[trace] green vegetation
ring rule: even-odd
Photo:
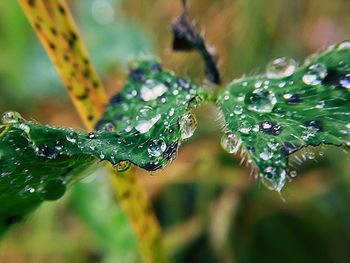
[[[138,235],[130,226],[130,218],[126,217],[113,196],[106,170],[100,167],[102,163],[110,162],[120,172],[127,171],[132,163],[143,169],[137,171],[150,195],[164,233],[165,244],[175,262],[229,262],[234,259],[238,262],[311,262],[340,262],[347,257],[347,247],[350,243],[350,235],[347,231],[350,212],[347,205],[350,201],[349,190],[348,156],[342,153],[341,149],[349,150],[350,135],[350,42],[346,41],[330,47],[324,53],[310,56],[300,66],[293,59],[281,58],[268,63],[265,74],[253,74],[234,81],[222,88],[197,80],[204,70],[197,57],[187,64],[183,58],[172,58],[161,53],[164,66],[157,60],[138,53],[152,49],[152,37],[145,36],[145,29],[153,26],[139,24],[118,18],[107,23],[108,16],[101,20],[95,18],[102,6],[112,1],[97,0],[71,4],[86,31],[96,30],[96,36],[83,34],[110,94],[113,94],[104,114],[91,133],[74,127],[81,126],[61,91],[59,81],[55,76],[44,76],[36,94],[32,94],[17,75],[32,71],[35,63],[46,74],[49,63],[43,53],[29,58],[27,54],[38,47],[18,45],[24,60],[14,59],[5,70],[0,69],[0,83],[4,83],[1,110],[16,109],[29,119],[34,116],[42,122],[55,125],[42,125],[35,121],[27,121],[15,112],[5,112],[0,127],[0,235],[20,220],[24,224],[4,236],[0,260],[9,261],[19,255],[19,262],[33,261],[44,262],[50,258],[53,262],[140,262],[143,256],[137,244]],[[245,72],[272,59],[275,53],[303,57],[308,49],[295,44],[263,55],[277,26],[277,17],[267,19],[265,7],[259,6],[250,20],[240,12],[241,21],[266,21],[264,29],[253,29],[250,39],[267,38],[258,53],[255,41],[246,46],[247,59],[240,64],[235,60],[223,70],[223,80],[227,83],[232,72],[238,77],[241,72]],[[238,164],[246,161],[254,177],[260,177],[262,182],[270,188],[282,193],[286,203],[273,191],[267,191],[254,181],[248,182],[247,170]],[[116,2],[112,9],[117,12],[142,12],[133,1],[120,6]],[[16,18],[15,35],[30,36],[22,18]],[[145,58],[129,60],[128,78],[124,84],[115,80],[124,79],[126,61],[131,54]],[[0,34],[8,35],[6,19],[2,18],[0,24]],[[242,0],[239,7],[247,13],[252,3]],[[237,49],[225,54],[224,66],[230,56],[241,52]],[[14,2],[6,7],[13,12],[20,11]],[[164,36],[159,35],[161,42],[153,45],[162,51]],[[61,230],[75,232],[76,236],[60,234]],[[25,94],[25,104],[30,108],[23,107],[20,94]],[[0,51],[0,56],[6,59],[5,45]],[[12,93],[8,87],[15,83],[16,87]],[[41,81],[36,79],[29,86],[34,86]],[[226,4],[219,2],[212,5],[217,7]],[[43,230],[45,235],[32,236]],[[218,130],[220,121],[224,135]],[[221,120],[214,124],[218,114]],[[165,71],[163,67],[177,71]],[[111,39],[105,44],[103,39]]]

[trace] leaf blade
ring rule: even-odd
[[[263,181],[272,188],[279,191],[283,188],[287,176],[288,158],[291,154],[308,145],[317,146],[322,143],[344,146],[349,144],[350,94],[348,85],[350,69],[350,50],[347,41],[330,48],[324,53],[309,61],[292,74],[275,78],[261,77],[250,78],[234,82],[228,86],[227,90],[219,96],[218,103],[224,117],[226,132],[238,135],[246,152],[258,169]],[[309,157],[313,159],[312,152]]]

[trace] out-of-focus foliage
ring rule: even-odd
[[[123,262],[139,262],[140,260],[139,249],[135,238],[129,225],[128,221],[117,202],[111,188],[108,178],[108,174],[105,169],[101,169],[81,181],[77,182],[72,193],[72,199],[74,207],[79,215],[86,221],[87,225],[95,231],[97,239],[101,243],[100,247],[106,254],[105,262],[114,262],[118,261]]]
[[[213,125],[210,107],[197,111],[199,126],[191,144],[184,145],[178,158],[168,167],[161,172],[151,173],[139,172],[152,198],[165,233],[168,248],[177,262],[296,262],[324,261],[347,262],[350,244],[349,177],[349,156],[334,148],[326,151],[324,157],[317,156],[317,163],[310,160],[296,167],[299,175],[282,191],[281,195],[267,190],[249,176],[249,170],[239,165],[239,159],[224,152],[219,146],[220,138],[219,125]],[[283,1],[277,0],[255,1],[248,0],[230,1],[191,0],[190,13],[197,21],[199,29],[205,28],[205,38],[217,47],[220,58],[220,68],[224,84],[246,73],[261,73],[265,64],[278,57],[288,56],[300,61],[308,54],[321,50],[326,46],[350,38],[349,1],[345,0],[311,0]],[[122,87],[126,72],[126,61],[128,57],[148,51],[160,55],[165,67],[173,69],[180,75],[187,75],[198,82],[204,79],[200,57],[194,53],[170,53],[171,38],[170,23],[182,12],[180,1],[157,0],[153,1],[130,0],[118,1],[106,0],[82,1],[70,1],[93,62],[102,76],[110,95],[114,94]],[[0,11],[1,64],[0,69],[0,112],[11,109],[21,112],[27,119],[30,115],[42,123],[77,127],[81,125],[59,79],[26,20],[16,1],[2,1]],[[121,256],[106,245],[105,240],[111,240],[98,234],[98,227],[90,223],[87,215],[76,216],[69,195],[60,202],[44,204],[28,221],[6,237],[1,243],[0,262],[106,262],[110,258]],[[110,7],[98,9],[104,14],[113,10],[112,23],[102,24],[95,19],[92,10],[102,5]],[[132,239],[124,237],[117,246],[132,248]],[[51,75],[56,83],[40,84],[50,80],[43,75]],[[93,181],[91,186],[96,192],[90,196],[101,194]],[[11,28],[20,23],[16,30],[22,30],[15,36]],[[41,53],[41,63],[35,63]],[[123,58],[122,66],[116,59]],[[111,219],[115,211],[109,210]],[[111,192],[108,187],[104,189],[105,193]],[[209,135],[209,139],[203,139],[203,135]],[[121,219],[117,224],[124,225]]]

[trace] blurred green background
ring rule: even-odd
[[[197,111],[199,128],[192,140],[181,147],[178,158],[168,167],[152,174],[139,170],[139,174],[152,199],[158,217],[163,229],[166,245],[175,262],[319,262],[349,262],[350,247],[350,156],[335,147],[322,148],[317,160],[307,161],[297,168],[298,176],[285,186],[281,194],[269,191],[250,175],[249,169],[239,164],[239,157],[226,154],[220,147],[220,122],[214,122],[217,113],[210,106]],[[308,54],[321,51],[329,45],[350,38],[350,1],[346,0],[263,0],[189,0],[190,13],[206,40],[217,48],[220,57],[219,66],[225,84],[245,74],[263,73],[265,64],[278,57],[289,56],[301,62]],[[0,244],[0,262],[141,262],[136,240],[126,219],[114,197],[103,168],[75,185],[63,199],[42,205],[26,222],[7,234]],[[94,63],[110,95],[114,94],[122,88],[127,72],[127,62],[130,57],[146,54],[161,56],[165,67],[200,84],[206,84],[201,58],[195,53],[175,53],[171,51],[171,23],[182,11],[180,1],[156,0],[71,0],[70,4],[80,31]],[[17,110],[26,118],[56,125],[83,127],[59,78],[16,1],[0,1],[0,111]]]

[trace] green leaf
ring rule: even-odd
[[[231,153],[237,152],[241,145],[252,161],[257,167],[263,182],[273,189],[279,191],[283,188],[288,172],[288,156],[306,146],[317,146],[321,144],[350,145],[350,42],[344,42],[329,48],[326,52],[318,56],[311,56],[298,70],[296,63],[290,59],[277,59],[268,66],[266,75],[235,81],[229,85],[227,89],[218,99],[218,103],[223,115],[226,134],[222,137],[222,146]],[[309,156],[310,159],[314,157],[312,151]]]
[[[190,110],[199,104],[209,99],[209,94],[197,86],[191,84],[184,79],[176,77],[172,72],[163,71],[162,67],[157,60],[151,59],[144,59],[131,61],[130,66],[130,75],[124,89],[111,100],[102,119],[96,124],[96,129],[102,131],[100,136],[113,136],[108,138],[108,141],[115,141],[117,136],[118,143],[126,149],[118,149],[120,157],[115,156],[114,160],[106,154],[106,158],[114,164],[122,160],[128,160],[140,167],[151,171],[163,168],[169,161],[173,159],[182,140],[186,139],[193,135],[196,125],[196,120]],[[112,133],[107,133],[103,131],[115,131]]]
[[[61,127],[57,128],[23,120],[18,113],[8,112],[3,115],[0,138],[0,202],[3,204],[0,209],[0,231],[17,221],[45,200],[55,200],[64,194],[66,185],[75,179],[89,167],[96,166],[99,161],[108,160],[120,170],[128,168],[128,161],[148,170],[154,170],[162,168],[174,157],[182,140],[191,136],[196,128],[196,121],[190,110],[202,100],[208,98],[207,94],[196,86],[192,85],[182,78],[178,78],[172,73],[163,71],[159,63],[154,60],[144,60],[142,61],[133,61],[129,80],[121,93],[111,99],[111,104],[107,108],[105,115],[97,125],[98,131],[87,133]]]
[[[50,148],[42,149],[47,155],[37,153],[35,144],[31,139],[28,130],[32,124],[17,123],[0,127],[0,204],[0,236],[9,227],[15,223],[22,220],[24,216],[35,209],[43,200],[55,200],[61,197],[64,193],[67,185],[80,174],[97,165],[97,160],[86,154],[74,155],[69,155],[65,154],[57,155]]]

